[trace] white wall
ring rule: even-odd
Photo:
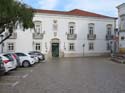
[[[16,42],[16,51],[29,51],[33,50],[33,41],[36,42],[41,42],[42,50],[42,52],[46,54],[50,52],[48,51],[51,51],[51,44],[50,46],[51,39],[56,38],[60,39],[60,50],[64,52],[64,56],[70,56],[70,53],[75,55],[82,56],[83,54],[83,46],[81,45],[85,44],[84,51],[85,54],[97,53],[99,54],[103,53],[107,53],[110,52],[106,50],[106,42],[107,42],[105,38],[106,34],[106,26],[107,24],[111,24],[113,25],[113,29],[115,28],[114,25],[114,19],[104,18],[100,18],[84,17],[72,16],[56,15],[38,14],[36,14],[33,20],[36,21],[42,21],[42,31],[45,31],[44,38],[41,40],[33,40],[32,37],[32,32],[34,31],[27,30],[24,32],[18,29],[17,34],[18,32],[17,39],[13,42]],[[68,32],[68,23],[71,22],[75,22],[76,24],[76,28],[75,32],[77,35],[77,39],[75,40],[67,40],[67,37],[66,32]],[[87,40],[88,29],[88,25],[89,23],[93,23],[95,24],[95,28],[96,40]],[[57,20],[58,28],[57,32],[57,36],[54,37],[53,24],[53,20]],[[93,51],[89,51],[88,48],[88,43],[90,42],[94,42],[94,45],[95,47]],[[70,43],[75,43],[75,51],[69,51],[69,47],[68,44]],[[47,53],[45,50],[45,43],[47,43]],[[64,42],[65,44],[66,50],[64,50]],[[5,42],[10,42],[10,40],[8,40]],[[6,47],[5,50],[6,52]]]
[[[118,8],[118,12],[119,16],[122,15],[124,15],[125,13],[125,3],[123,4],[121,4]]]
[[[124,25],[125,25],[125,20],[124,21],[123,20],[122,21],[120,20],[121,19],[121,15],[124,15],[124,18],[125,18],[125,3],[120,5],[118,8],[118,14],[119,14],[119,28],[121,28],[119,30],[123,30],[119,32],[119,48],[125,48],[125,39],[124,40],[121,40],[121,37],[124,37],[125,38],[125,28]],[[123,17],[123,16],[122,17]]]

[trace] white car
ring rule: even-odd
[[[15,69],[15,68],[12,61],[10,59],[3,55],[0,55],[0,56],[2,59],[3,64],[4,62],[5,72],[9,72],[11,70]]]
[[[31,53],[26,53],[29,55],[33,58],[34,58],[35,62],[38,63],[39,61],[39,57],[35,55],[34,55]]]
[[[34,64],[35,63],[35,59],[27,53],[17,52],[16,54],[20,59],[20,65],[24,67],[28,67]]]
[[[16,60],[12,54],[13,53],[4,53],[3,55],[10,59],[12,61],[14,68],[15,69],[16,69],[18,65]]]
[[[45,60],[45,55],[42,53],[38,51],[30,51],[29,53],[32,55],[37,56],[40,62],[41,61]]]

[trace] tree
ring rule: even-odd
[[[13,31],[13,30],[18,24],[22,24],[22,26],[24,29],[33,28],[34,26],[32,19],[33,19],[33,9],[27,5],[18,1],[14,0],[0,0],[0,36],[4,31],[5,33],[5,29],[8,29],[9,33],[9,35],[2,40],[0,41],[0,45],[1,44],[12,35]]]

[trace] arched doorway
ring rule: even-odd
[[[51,40],[51,45],[52,57],[59,57],[59,50],[60,44],[59,46],[60,43],[58,38],[55,38]]]

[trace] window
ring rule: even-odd
[[[89,28],[88,26],[89,32],[89,34],[93,35],[94,33],[94,23],[89,23]]]
[[[70,26],[70,32],[68,33],[73,34],[74,34],[74,27],[72,26]]]
[[[23,56],[21,57],[26,56],[28,56],[26,54],[22,53],[16,53],[17,56]]]
[[[120,22],[120,26],[121,30],[125,30],[125,15],[121,15],[123,16],[120,16],[121,20]]]
[[[75,28],[75,23],[74,22],[70,22],[69,25],[69,34],[74,34]]]
[[[110,43],[107,43],[107,50],[110,50],[111,48]]]
[[[11,54],[5,54],[4,56],[8,58],[9,60],[14,61],[14,60]]]
[[[74,43],[70,43],[69,45],[69,49],[70,51],[74,51],[75,50],[74,45]]]
[[[124,40],[125,39],[124,36],[121,36],[121,40]]]
[[[36,32],[40,33],[40,25],[35,25]]]
[[[36,43],[35,45],[35,49],[36,51],[40,51],[41,50],[41,46],[40,43]]]
[[[112,25],[110,24],[108,24],[107,27],[107,35],[111,36],[112,29]]]
[[[14,43],[8,43],[8,51],[14,51]]]
[[[89,30],[89,34],[93,34],[93,32],[94,28],[92,27],[90,27]]]
[[[35,31],[36,33],[40,33],[41,31],[41,22],[40,21],[36,21],[35,24]]]
[[[89,50],[94,50],[94,44],[93,43],[89,43]]]

